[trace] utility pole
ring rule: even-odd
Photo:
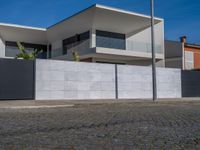
[[[154,29],[154,0],[151,0],[151,6],[150,4],[151,8],[151,37],[152,53],[152,77],[153,93],[153,100],[154,102],[157,98],[157,88],[156,73],[156,65],[155,50],[155,44]]]

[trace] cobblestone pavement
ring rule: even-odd
[[[147,102],[139,103],[135,103],[99,104],[89,104],[75,105],[75,107],[69,108],[56,108],[34,109],[0,109],[0,149],[15,150],[74,150],[152,150],[169,150],[200,149],[200,101],[191,101],[189,102],[167,102],[151,103]]]

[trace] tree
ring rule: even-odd
[[[15,58],[17,59],[20,58],[27,60],[35,60],[39,54],[43,52],[43,50],[34,49],[34,51],[30,53],[29,53],[26,51],[24,46],[19,42],[17,42],[17,45],[20,52],[21,53],[17,54]]]

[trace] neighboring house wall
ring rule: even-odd
[[[171,68],[180,68],[184,70],[187,70],[196,69],[200,68],[200,46],[189,44],[186,43],[186,38],[184,37],[182,37],[181,42],[174,41],[170,41],[166,40],[165,43],[165,66]]]
[[[182,57],[182,56],[183,50],[182,52],[183,48],[182,50],[182,44],[180,42],[174,41],[165,40],[165,57],[168,58],[173,58]]]
[[[185,48],[185,54],[186,60],[185,61],[186,65],[186,69],[195,69],[200,68],[200,46],[199,48],[191,47],[186,45]],[[192,59],[192,63],[192,67],[187,68],[187,64],[190,65],[191,63],[188,63],[187,60],[187,56],[190,55],[190,59],[191,57],[190,62]]]
[[[5,57],[5,44],[2,38],[1,37],[0,35],[0,58],[3,57]]]
[[[183,58],[183,48],[181,43],[180,42],[172,41],[165,40],[165,67],[170,68],[180,68],[180,69],[182,68]]]
[[[200,69],[200,50],[199,53],[194,53],[194,63],[195,61],[194,66],[197,70],[197,68]]]
[[[136,33],[131,33],[133,34],[126,35],[126,49],[129,50],[145,52],[151,53],[151,27],[148,28],[140,32]],[[164,54],[164,23],[162,22],[155,25],[155,42],[156,52]]]
[[[182,36],[180,39],[180,41],[183,46],[183,52],[184,50],[183,57],[183,70],[199,69],[200,69],[200,45],[187,43],[187,38],[186,36]]]
[[[41,60],[37,59],[36,62],[36,100],[61,99],[110,99],[121,98],[125,99],[148,98],[152,98],[152,68],[150,67],[133,66],[125,65],[102,64],[96,63],[70,62],[63,61],[47,60]],[[157,74],[158,98],[181,98],[181,69],[173,69],[157,68]]]

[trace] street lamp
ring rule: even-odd
[[[156,66],[155,51],[155,44],[154,29],[154,0],[151,0],[151,42],[152,48],[151,46],[152,50],[152,77],[153,93],[153,100],[154,102],[157,98],[157,88],[156,73]]]

